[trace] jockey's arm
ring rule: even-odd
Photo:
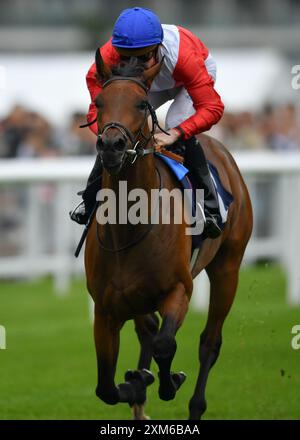
[[[193,115],[179,125],[179,128],[185,140],[192,136],[208,130],[219,121],[223,114],[224,110],[224,105],[220,97],[214,88],[214,81],[207,71],[204,60],[199,57],[195,56],[184,59],[181,59],[177,65],[174,72],[174,79],[179,80],[183,83],[193,102],[194,107],[196,111]]]
[[[97,110],[96,106],[94,102],[95,98],[97,97],[101,90],[101,87],[96,77],[96,67],[94,62],[90,68],[87,74],[86,78],[87,86],[89,90],[91,98],[91,102],[89,108],[89,110],[87,116],[87,122],[89,123],[97,118]],[[90,130],[97,135],[98,131],[98,126],[96,121],[95,123],[89,126]]]

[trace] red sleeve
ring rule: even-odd
[[[216,124],[222,116],[224,111],[224,105],[220,97],[214,88],[214,82],[212,78],[208,73],[205,65],[205,61],[208,51],[200,40],[190,32],[182,28],[179,28],[180,36],[179,57],[174,72],[173,76],[176,82],[183,84],[192,99],[196,113],[179,125],[180,129],[184,132],[184,138],[188,138],[194,135],[210,129],[212,125]]]
[[[91,122],[93,120],[97,117],[97,109],[94,103],[96,98],[102,89],[101,84],[98,80],[96,76],[96,67],[94,62],[90,68],[86,76],[86,81],[88,89],[90,93],[91,98],[91,102],[87,116],[87,122]],[[107,43],[100,48],[102,57],[105,63],[111,66],[118,63],[119,59],[119,55],[113,47],[110,39]],[[89,127],[93,133],[98,134],[98,130],[97,121]]]
[[[96,77],[96,68],[95,63],[93,63],[88,72],[86,76],[86,80],[88,89],[90,93],[91,98],[91,102],[89,108],[89,110],[87,116],[87,122],[90,123],[91,121],[96,119],[97,115],[97,109],[95,104],[94,103],[95,98],[97,97],[101,90],[101,86]],[[98,126],[96,121],[95,123],[90,126],[89,127],[92,132],[97,135],[98,133]]]

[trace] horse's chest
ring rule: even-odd
[[[124,260],[118,264],[110,264],[104,263],[104,267],[99,276],[97,284],[101,289],[98,293],[101,302],[105,311],[110,314],[120,316],[124,316],[126,320],[138,314],[146,314],[157,310],[159,302],[170,290],[177,281],[181,266],[178,262],[172,261],[172,257],[162,260],[159,254],[152,255],[149,247],[147,253],[137,258]],[[170,262],[164,265],[165,260]]]
[[[148,276],[138,275],[122,278],[111,279],[103,293],[102,302],[104,308],[107,313],[128,319],[137,314],[146,314],[157,310],[158,303],[164,294],[166,287],[163,283],[159,283],[154,279]]]

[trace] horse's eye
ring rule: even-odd
[[[137,106],[138,109],[143,111],[147,109],[148,103],[147,101],[142,101],[138,103]]]

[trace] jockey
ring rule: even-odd
[[[101,54],[104,61],[111,66],[130,59],[130,57],[137,57],[148,68],[154,65],[164,57],[164,62],[160,71],[153,81],[148,94],[149,101],[156,109],[167,101],[174,99],[167,113],[165,123],[169,136],[163,133],[154,134],[156,144],[161,147],[168,147],[176,143],[183,143],[185,150],[185,164],[189,170],[196,186],[204,189],[205,232],[208,237],[215,238],[220,235],[221,231],[218,225],[219,213],[218,197],[216,193],[202,148],[195,135],[208,130],[222,118],[224,106],[219,95],[214,88],[214,83],[216,79],[216,63],[206,47],[194,34],[180,26],[161,24],[159,19],[151,10],[138,7],[134,7],[123,11],[115,23],[111,39],[101,47]],[[89,123],[97,117],[97,111],[94,101],[101,90],[101,86],[96,76],[95,62],[90,68],[86,76],[87,84],[91,97],[91,102],[87,119]],[[71,218],[81,224],[86,223],[94,205],[83,197],[84,201],[80,208],[71,213]],[[97,156],[96,162],[88,180],[87,187],[100,175],[102,166],[99,156]],[[97,121],[89,128],[97,135],[98,133]]]

